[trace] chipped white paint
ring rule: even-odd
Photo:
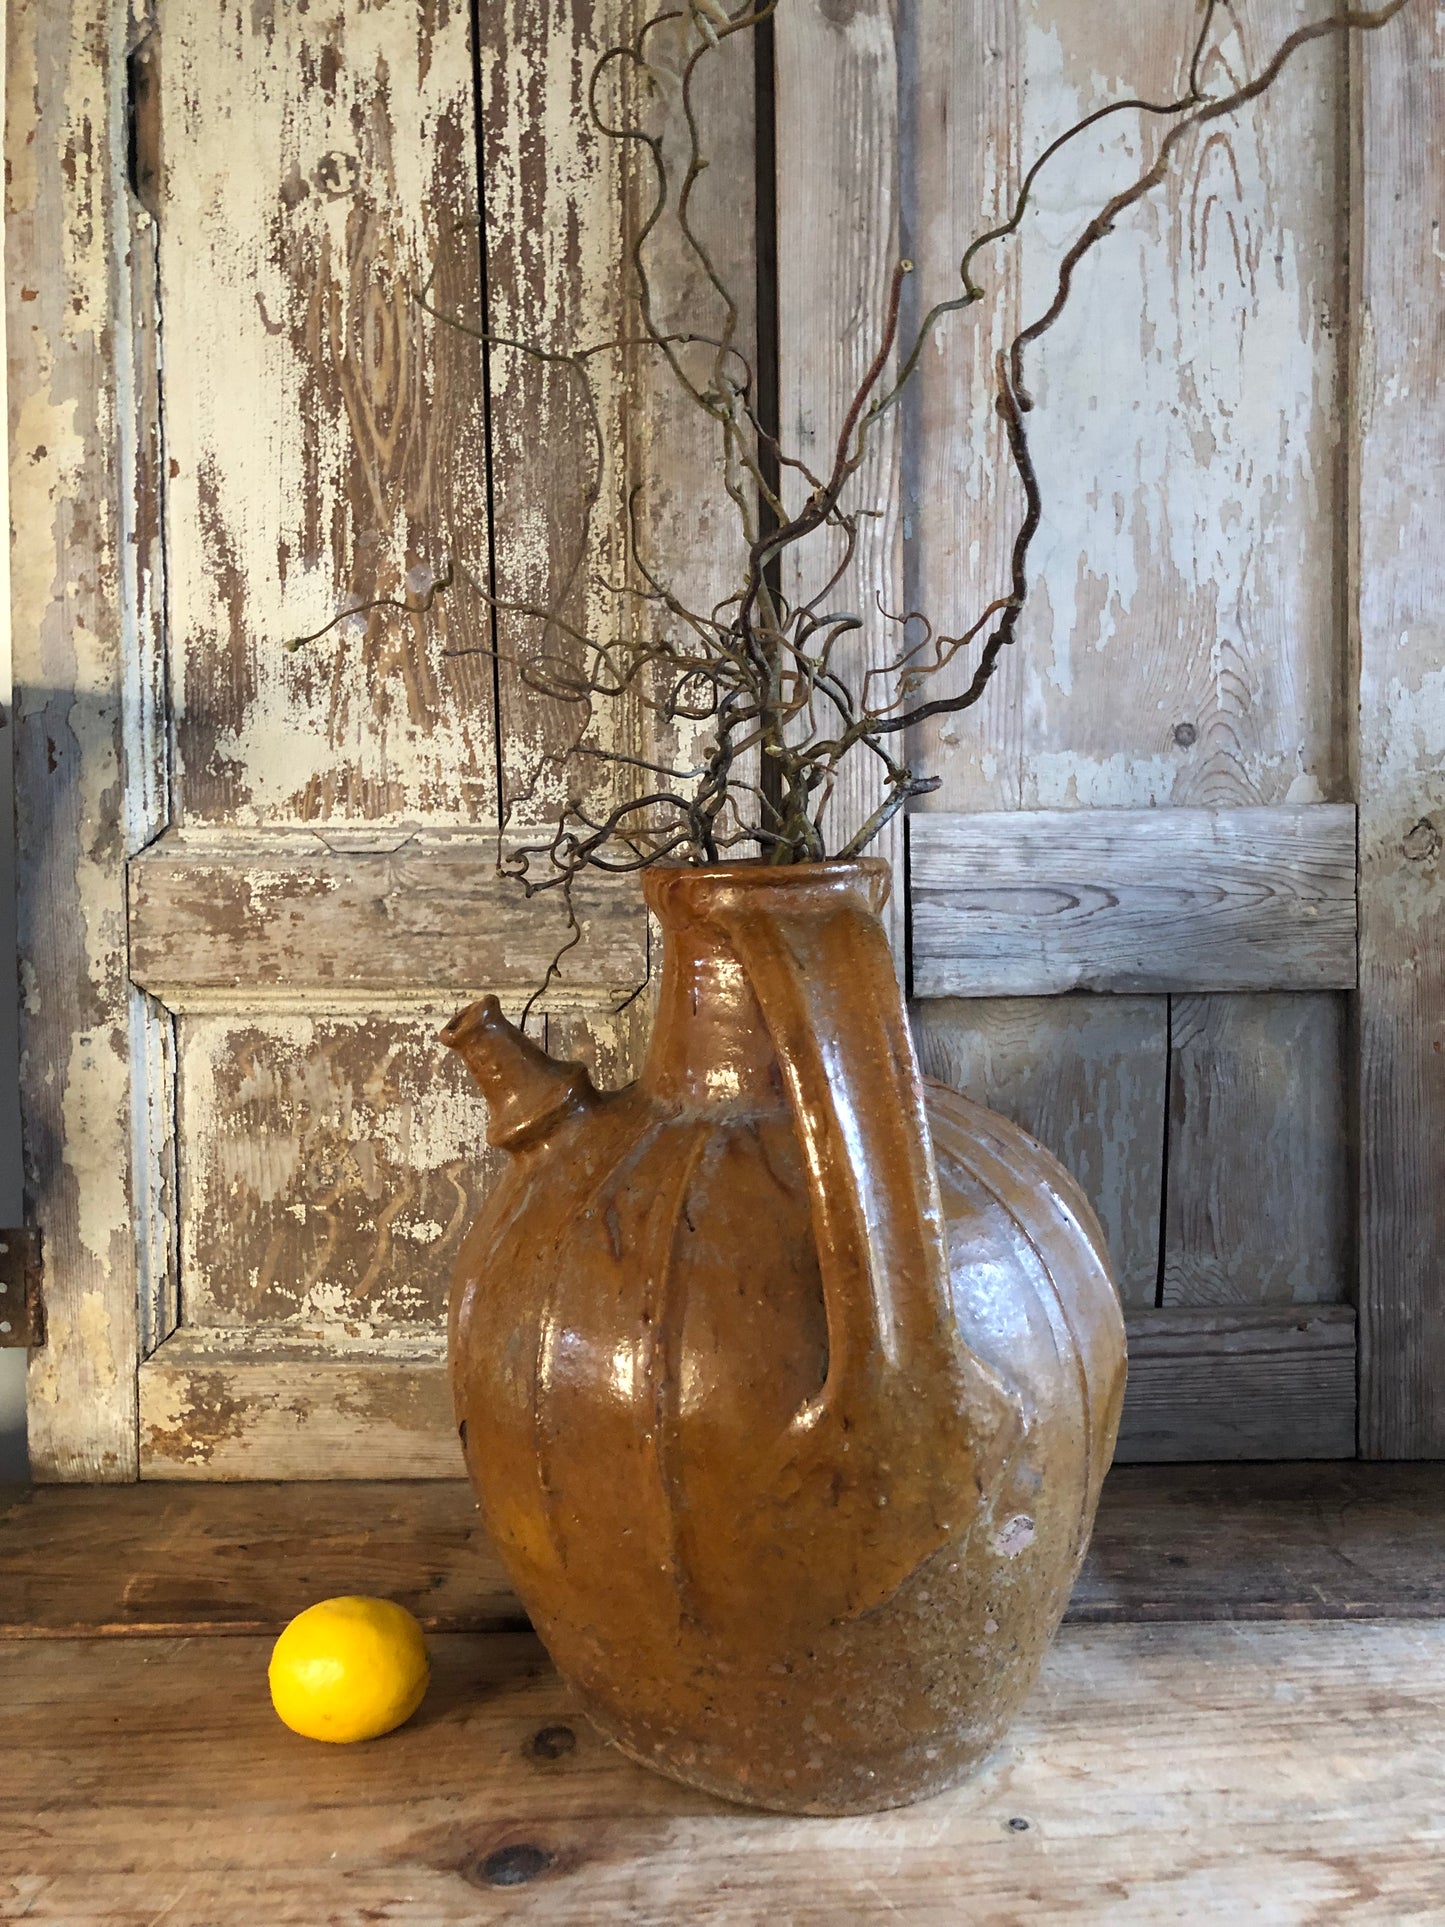
[[[476,270],[473,122],[466,8],[444,5],[428,24],[407,0],[254,8],[237,0],[174,0],[164,8],[160,53],[166,182],[160,246],[168,453],[173,467],[167,503],[174,705],[180,749],[178,800],[183,813],[245,825],[332,814],[484,821],[495,812],[489,669],[446,660],[444,650],[484,639],[458,622],[466,591],[440,597],[428,619],[383,610],[294,655],[282,646],[369,595],[397,596],[452,555],[484,572],[486,541],[479,351],[423,315],[415,297],[436,266],[442,306]]]
[[[591,126],[587,81],[600,51],[633,31],[624,0],[505,0],[482,11],[481,111],[486,154],[491,326],[495,335],[567,352],[615,336],[623,299],[622,258],[628,190],[623,157]],[[629,369],[622,353],[595,356],[589,364],[602,438],[602,475],[570,370],[547,371],[519,351],[497,348],[492,363],[498,595],[508,601],[551,607],[578,571],[563,614],[593,637],[613,637],[626,618],[601,582],[625,577],[623,531],[630,458],[638,435],[629,419]],[[618,794],[622,778],[603,765],[564,770],[556,753],[577,736],[583,719],[577,708],[526,688],[514,663],[573,648],[533,619],[502,611],[497,622],[501,664],[500,758],[515,824],[550,821],[579,788],[597,800]],[[641,718],[630,702],[602,706],[595,739],[616,750],[642,752]],[[585,492],[594,480],[599,491],[590,554],[580,550],[580,520]],[[614,63],[611,81],[629,86],[625,63]]]
[[[179,1125],[187,1155],[180,1246],[189,1326],[304,1328],[322,1345],[343,1331],[353,1338],[437,1322],[444,1308],[449,1271],[494,1161],[483,1146],[484,1112],[464,1066],[438,1050],[435,1033],[450,1009],[388,1020],[371,1013],[348,1022],[306,1015],[185,1019],[181,1026]]]
[[[32,1464],[40,1477],[109,1478],[134,1476],[135,1273],[128,1191],[130,1123],[120,818],[125,777],[120,728],[123,644],[118,612],[123,554],[117,497],[119,413],[134,390],[126,365],[129,268],[113,158],[124,153],[124,12],[99,0],[17,1],[9,7],[7,285],[11,388],[12,628],[14,652],[18,838],[27,860],[20,877],[20,942],[26,991],[22,1022],[28,1208],[46,1235],[47,1343],[30,1362]]]
[[[1135,807],[1333,799],[1345,793],[1333,609],[1338,416],[1332,331],[1340,325],[1340,212],[1335,193],[1339,49],[1304,53],[1269,98],[1180,152],[1170,184],[1129,215],[1081,268],[1068,311],[1029,358],[1033,444],[1045,505],[1030,612],[993,692],[979,709],[933,728],[928,761],[945,786],[925,807]],[[945,324],[928,359],[915,469],[920,478],[911,599],[951,624],[1004,584],[997,533],[1013,515],[1014,489],[994,450],[989,373],[1000,315],[1034,316],[1048,304],[1059,254],[1101,203],[1148,164],[1158,131],[1124,115],[1083,140],[1042,176],[1022,241],[985,259],[985,282],[1002,290],[985,321]],[[1029,0],[1013,28],[958,22],[920,27],[924,58],[950,65],[954,103],[986,84],[971,180],[927,174],[917,186],[920,259],[931,296],[945,286],[965,239],[995,208],[976,188],[1017,178],[1019,162],[1094,107],[1136,89],[1171,92],[1190,22],[1168,9],[1143,19],[1107,0]],[[1205,78],[1215,88],[1255,70],[1307,11],[1297,0],[1259,0],[1232,13]],[[1010,128],[997,103],[1022,98],[1023,128]],[[967,143],[968,120],[955,111],[949,138]],[[935,74],[919,80],[941,101],[946,84]]]

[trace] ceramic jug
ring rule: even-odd
[[[552,1062],[485,1001],[462,1012],[442,1035],[476,1073],[506,1165],[459,1257],[452,1304],[451,1366],[462,1447],[491,1533],[541,1639],[595,1721],[628,1755],[684,1782],[767,1808],[839,1815],[909,1802],[959,1782],[994,1748],[1031,1686],[1076,1577],[1115,1440],[1124,1380],[1124,1328],[1096,1219],[1069,1174],[1021,1130],[943,1087],[923,1084],[879,911],[889,890],[886,864],[868,861],[654,869],[643,880],[665,944],[655,1027],[642,1076],[624,1091],[598,1093],[582,1066]]]

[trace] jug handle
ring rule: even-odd
[[[977,1452],[990,1439],[998,1451],[1017,1434],[1018,1405],[992,1369],[964,1346],[953,1317],[943,1212],[916,1054],[888,943],[879,919],[859,898],[855,865],[825,895],[785,892],[786,912],[752,892],[730,893],[714,910],[751,984],[779,1062],[804,1158],[826,1309],[830,1354],[822,1392],[794,1420],[795,1431],[846,1426],[856,1407],[886,1405],[909,1430],[933,1427],[952,1435],[961,1420]],[[874,865],[876,908],[887,898],[888,869]]]

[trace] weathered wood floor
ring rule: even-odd
[[[735,1809],[647,1775],[611,1751],[581,1719],[516,1610],[457,1486],[46,1489],[0,1506],[0,1919],[103,1927],[336,1927],[533,1921],[647,1927],[843,1927],[895,1920],[912,1924],[1445,1922],[1445,1467],[1131,1470],[1112,1479],[1090,1567],[1031,1706],[1007,1746],[968,1789],[902,1813],[838,1822],[784,1820]],[[342,1587],[405,1595],[434,1626],[434,1687],[413,1724],[356,1750],[318,1747],[281,1728],[265,1696],[269,1630],[305,1602]]]

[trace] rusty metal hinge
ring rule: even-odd
[[[44,1344],[44,1305],[43,1301],[41,1239],[38,1229],[32,1228],[0,1230],[0,1348],[37,1348]]]

